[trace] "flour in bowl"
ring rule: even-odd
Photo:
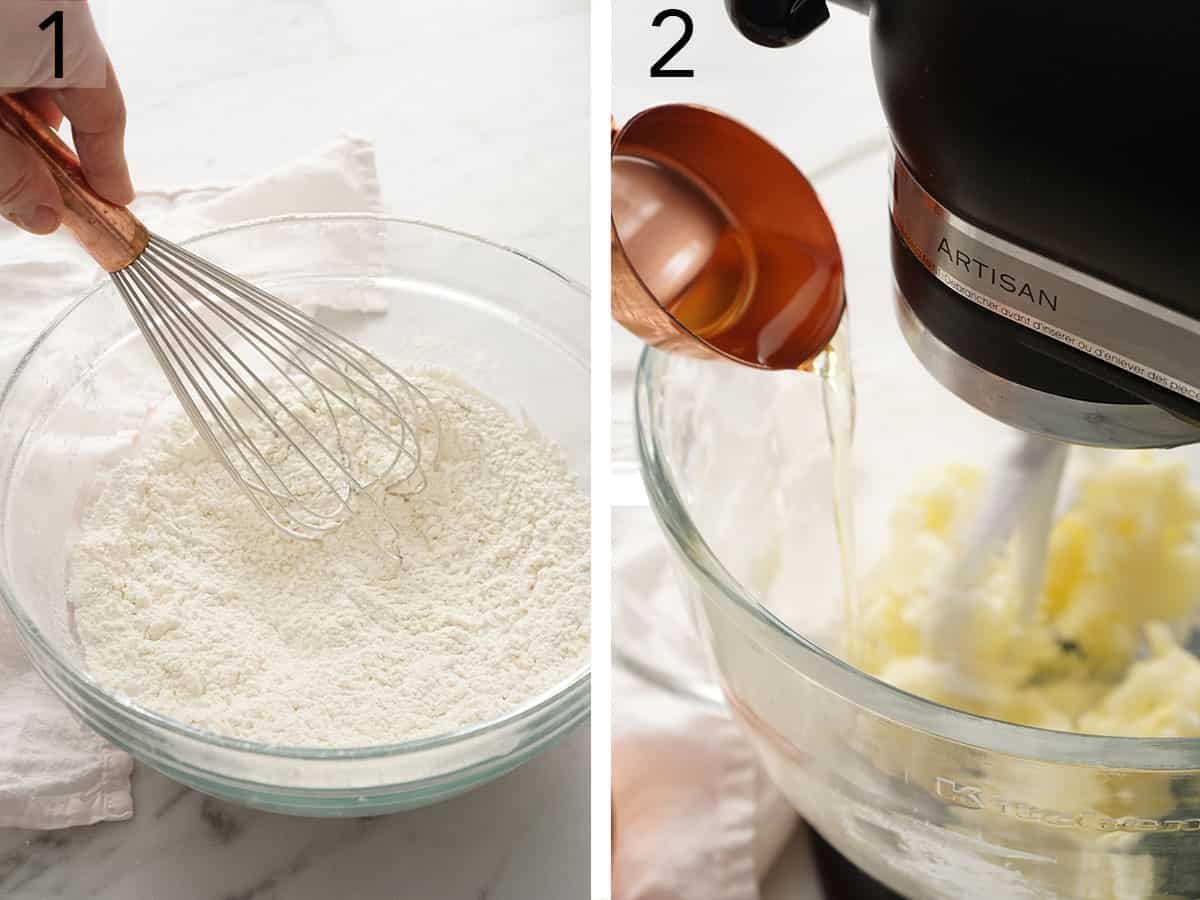
[[[318,542],[285,536],[265,520],[205,448],[182,413],[122,461],[84,519],[82,534],[69,562],[67,591],[89,669],[102,684],[157,712],[217,734],[281,745],[347,747],[396,742],[450,732],[497,717],[565,680],[586,662],[589,644],[589,505],[555,444],[455,377],[438,369],[405,373],[428,395],[442,426],[441,451],[423,493],[395,500],[401,560],[381,552],[371,517],[356,517]]]

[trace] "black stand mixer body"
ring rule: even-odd
[[[961,397],[1016,426],[1066,440],[1106,446],[1167,446],[1200,440],[1200,320],[1200,195],[1189,128],[1200,110],[1200,13],[1187,7],[1050,0],[1022,3],[991,0],[875,0],[844,4],[871,15],[871,52],[878,88],[896,151],[898,181],[922,202],[903,207],[893,195],[892,258],[906,336],[930,370]],[[797,41],[828,17],[823,0],[727,0],[732,19],[749,38],[773,47]],[[982,254],[956,246],[954,232],[934,233],[925,261],[906,238],[905,215],[924,216],[922,204],[938,207],[966,229],[1031,260],[996,264],[990,243]],[[1116,302],[1081,286],[1094,280],[1103,292],[1133,299]],[[1024,306],[1042,321],[1034,328],[1019,323]],[[1003,315],[987,307],[989,294],[1010,305]],[[1173,357],[1166,376],[1155,363],[1164,354]],[[1126,316],[1143,316],[1146,332]]]

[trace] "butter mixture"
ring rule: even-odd
[[[1200,736],[1200,661],[1183,646],[1200,609],[1200,490],[1189,484],[1184,467],[1148,452],[1107,457],[1083,475],[1051,532],[1045,579],[1032,621],[1025,621],[1011,557],[1000,556],[988,573],[971,605],[954,660],[935,652],[921,629],[933,614],[933,584],[955,553],[963,528],[984,488],[984,472],[968,467],[950,467],[921,485],[892,513],[890,546],[863,588],[863,617],[855,649],[859,666],[900,688],[950,706],[1012,722],[1060,730],[1124,736]]]

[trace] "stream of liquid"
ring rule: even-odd
[[[821,379],[823,408],[831,459],[833,512],[838,544],[841,581],[843,587],[844,653],[851,663],[861,659],[862,614],[858,588],[853,501],[855,496],[852,454],[856,409],[855,388],[851,361],[849,315],[844,315],[830,346],[813,360],[812,369]]]
[[[657,160],[618,154],[613,161],[612,205],[613,220],[625,254],[645,286],[672,315],[693,334],[731,356],[775,369],[796,369],[802,377],[820,377],[832,468],[833,520],[839,544],[847,657],[856,660],[855,635],[861,633],[854,540],[852,447],[855,409],[848,317],[844,313],[830,345],[813,357],[814,334],[827,330],[830,310],[835,315],[842,305],[843,273],[840,259],[791,235],[769,232],[738,221],[711,191],[692,174]]]

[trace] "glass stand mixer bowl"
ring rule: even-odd
[[[901,691],[845,663],[838,654],[841,581],[832,515],[831,470],[818,378],[793,372],[770,372],[648,349],[641,360],[636,391],[638,442],[647,495],[672,549],[681,587],[725,695],[772,778],[808,823],[853,864],[908,899],[1193,897],[1200,893],[1200,739],[1118,738],[1042,730],[971,715]],[[967,405],[938,382],[912,352],[896,324],[896,287],[887,257],[888,211],[874,193],[889,165],[883,149],[816,180],[838,236],[850,292],[858,413],[853,455],[855,536],[860,574],[870,570],[887,542],[889,513],[922,472],[966,461],[986,470],[1020,442],[1024,434]],[[1200,456],[1192,446],[1165,452],[1200,478]]]

